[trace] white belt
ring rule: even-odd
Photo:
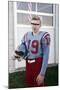
[[[34,63],[36,61],[34,60],[28,60],[28,63]]]

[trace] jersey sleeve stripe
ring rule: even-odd
[[[46,38],[44,37],[48,36],[50,35],[46,32],[45,32],[42,38]]]

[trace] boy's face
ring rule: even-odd
[[[40,20],[32,20],[31,23],[33,32],[36,33],[38,32],[41,25],[40,24]]]

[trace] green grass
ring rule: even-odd
[[[54,86],[58,85],[58,66],[54,66],[56,67],[51,67],[47,69],[46,75],[45,82],[47,85],[48,86]]]
[[[25,88],[26,86],[25,82],[24,84],[25,78],[25,72],[23,71],[21,72],[17,72],[9,74],[9,88]],[[56,66],[48,68],[46,73],[45,80],[45,85],[48,86],[54,86],[58,85],[58,66]]]

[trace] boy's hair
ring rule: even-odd
[[[35,16],[32,17],[32,20],[40,20],[40,17],[35,15]]]
[[[41,20],[39,16],[36,15],[32,17],[32,20],[39,20],[40,22],[40,26],[41,24]]]

